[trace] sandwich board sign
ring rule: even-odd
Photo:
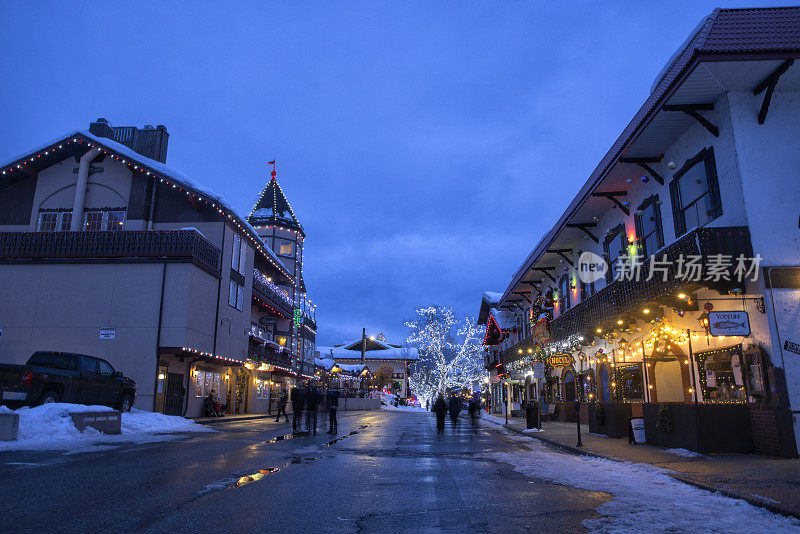
[[[709,330],[711,335],[717,336],[721,335],[728,336],[750,336],[750,327],[748,314],[744,311],[710,311],[708,315]]]

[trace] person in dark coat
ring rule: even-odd
[[[450,414],[450,419],[454,427],[457,424],[458,416],[461,409],[461,404],[460,400],[456,396],[452,396],[449,401],[448,410]]]
[[[309,384],[306,390],[306,426],[308,433],[313,431],[313,435],[317,435],[317,411],[322,398],[321,394],[315,386]]]
[[[335,389],[329,389],[326,393],[329,417],[329,429],[328,434],[334,435],[338,433],[338,421],[337,417],[338,405],[340,394],[339,390]]]
[[[277,415],[276,422],[279,422],[281,414],[282,412],[288,424],[289,420],[286,410],[286,406],[288,401],[288,394],[285,389],[281,389],[277,399]]]
[[[439,395],[433,406],[433,411],[436,415],[437,427],[437,434],[442,434],[444,431],[445,418],[447,411],[447,405],[442,395]]]
[[[298,431],[302,425],[302,414],[304,406],[306,402],[306,390],[297,385],[291,389],[291,400],[293,412],[293,418],[292,422],[293,428],[293,432],[298,432]]]
[[[479,414],[480,406],[480,401],[477,395],[473,395],[470,399],[468,406],[469,415],[473,426],[476,426]]]

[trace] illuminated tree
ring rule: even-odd
[[[415,310],[415,319],[405,324],[412,330],[406,342],[417,345],[421,366],[430,368],[432,391],[431,397],[446,393],[449,389],[457,387],[473,389],[486,374],[483,365],[482,332],[469,317],[457,321],[452,308],[439,306],[420,307]]]

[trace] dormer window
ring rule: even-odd
[[[282,241],[278,241],[278,253],[283,256],[293,256],[294,252],[294,242],[289,241],[280,240]]]

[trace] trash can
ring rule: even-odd
[[[533,428],[537,428],[538,420],[538,403],[534,401],[527,403],[526,410],[526,428],[529,429]]]

